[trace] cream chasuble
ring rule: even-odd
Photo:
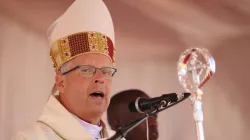
[[[96,138],[92,135],[97,133],[92,133],[91,129],[89,129],[91,125],[77,118],[69,112],[64,107],[52,94],[44,108],[44,110],[38,121],[31,126],[24,130],[19,132],[13,139],[14,140],[96,140]],[[100,136],[103,138],[108,138],[115,134],[115,132],[111,130],[107,130],[107,129],[104,123],[102,121],[102,127]],[[96,131],[98,131],[98,128],[96,128]]]

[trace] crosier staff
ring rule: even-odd
[[[186,91],[191,93],[190,99],[192,103],[193,111],[193,115],[196,126],[197,139],[200,140],[205,140],[203,126],[203,121],[202,100],[203,92],[201,88],[204,86],[204,85],[211,77],[215,72],[215,63],[214,59],[211,55],[206,49],[202,48],[190,48],[192,49],[188,49],[182,53],[177,64],[178,75],[180,83]]]

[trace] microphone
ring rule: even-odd
[[[139,97],[134,101],[130,103],[128,107],[131,112],[135,112],[144,113],[146,111],[151,110],[157,106],[161,105],[165,106],[170,102],[174,102],[178,101],[178,98],[176,93],[171,93],[169,94],[163,94],[162,96],[158,97],[150,98],[148,99]]]
[[[146,109],[149,108],[158,107],[157,111],[153,110],[151,110],[147,112],[143,115],[143,117],[137,119],[123,126],[119,127],[115,134],[111,137],[106,140],[120,140],[124,137],[132,130],[137,126],[147,119],[150,116],[156,114],[165,110],[183,101],[188,98],[191,94],[192,93],[184,93],[180,96],[178,98],[176,93],[172,93],[170,94],[165,94],[160,97],[150,98],[152,99],[137,98],[136,101],[132,102],[129,105],[129,109],[131,110],[132,108],[132,112],[139,112],[137,111],[135,106],[137,103],[138,108],[142,111],[148,110]],[[145,107],[145,105],[149,105],[145,108],[143,109],[138,107],[140,106],[139,105]],[[141,104],[144,103],[144,105]]]

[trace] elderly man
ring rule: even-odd
[[[117,130],[120,125],[125,125],[129,123],[129,122],[138,118],[142,117],[142,114],[137,113],[133,113],[129,111],[128,106],[129,103],[136,100],[139,97],[145,98],[149,98],[149,96],[144,92],[140,90],[134,89],[130,89],[132,90],[126,90],[118,93],[111,98],[109,107],[107,113],[108,122],[111,127],[113,130]],[[125,136],[126,140],[157,140],[158,138],[158,133],[157,116],[150,116],[148,120],[146,123],[142,123],[136,127]],[[148,134],[147,132],[148,129]]]
[[[114,67],[114,55],[115,49],[114,45],[115,41],[113,24],[111,16],[107,8],[102,0],[76,0],[56,22],[49,28],[50,50],[50,55],[52,59],[56,73],[55,82],[56,88],[59,92],[59,95],[51,95],[44,108],[43,112],[37,121],[30,127],[19,132],[13,139],[18,140],[87,140],[104,139],[112,136],[114,132],[106,129],[105,124],[102,120],[102,116],[109,106],[112,78],[117,71]]]

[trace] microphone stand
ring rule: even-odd
[[[188,98],[191,94],[189,93],[184,93],[180,99],[175,102],[172,103],[168,101],[164,100],[162,100],[162,101],[159,105],[155,106],[154,106],[153,110],[152,110],[147,113],[141,118],[135,120],[128,124],[123,127],[119,127],[117,131],[116,130],[116,134],[106,140],[120,140],[127,135],[128,131],[129,132],[144,121],[150,116],[158,113],[166,109],[179,103]]]
[[[144,121],[151,115],[147,114],[141,118],[138,119],[132,122],[127,125],[126,125],[122,128],[123,127],[119,127],[119,128],[116,132],[116,134],[106,140],[120,140],[127,135],[128,131],[129,132]]]

